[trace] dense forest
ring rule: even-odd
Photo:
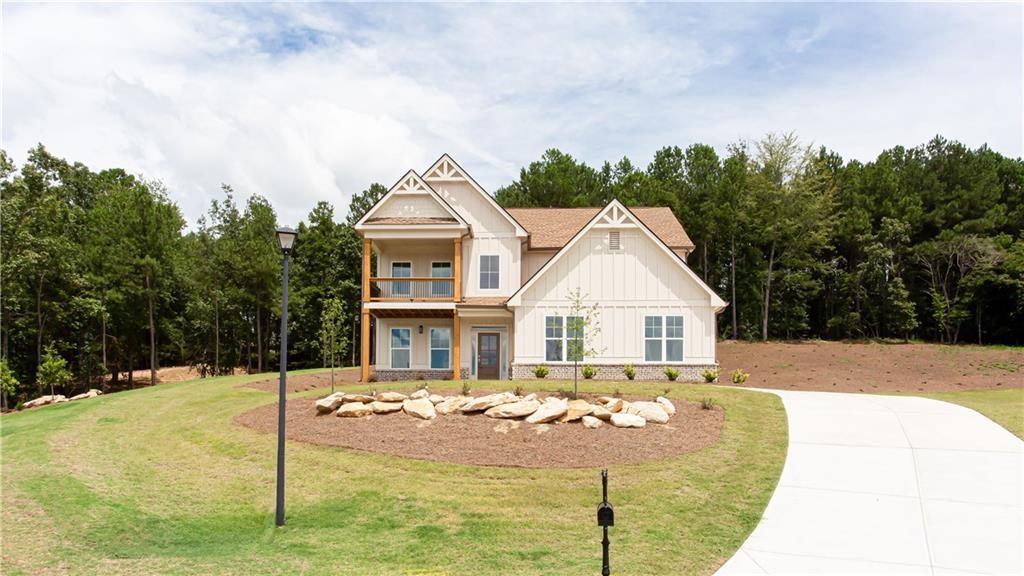
[[[793,135],[769,135],[758,142],[730,145],[724,158],[708,145],[662,148],[644,170],[626,158],[598,169],[551,149],[495,195],[504,206],[601,206],[616,197],[628,205],[672,206],[696,245],[689,264],[732,305],[719,318],[719,333],[726,338],[878,338],[1024,344],[1024,163],[983,147],[975,150],[940,138],[914,148],[897,147],[883,152],[872,162],[845,161],[831,150],[806,147]],[[99,171],[53,156],[41,145],[30,151],[20,169],[0,151],[0,346],[5,399],[33,397],[52,384],[70,393],[92,386],[132,387],[137,369],[154,370],[161,365],[193,365],[202,375],[277,369],[281,256],[274,233],[278,223],[272,205],[256,194],[241,203],[229,185],[190,228],[162,184],[117,168]],[[343,219],[328,202],[319,202],[299,226],[292,267],[289,312],[289,366],[297,367],[358,363],[360,243],[351,226],[387,190],[378,183],[354,195]]]

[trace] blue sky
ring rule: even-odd
[[[3,5],[3,147],[20,162],[30,146],[43,141],[54,153],[98,167],[119,166],[163,181],[192,223],[227,181],[243,196],[257,192],[271,199],[283,222],[298,222],[320,198],[334,203],[341,218],[350,195],[376,180],[388,185],[410,167],[420,170],[447,151],[491,191],[515,178],[519,168],[554,146],[596,165],[625,156],[644,166],[659,147],[705,142],[723,150],[731,142],[756,139],[771,131],[796,131],[806,142],[826,145],[846,157],[868,161],[888,146],[919,144],[940,133],[974,147],[986,144],[1010,156],[1022,155],[1022,4],[635,4],[341,5],[337,4],[113,5]]]

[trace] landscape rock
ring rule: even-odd
[[[591,414],[592,416],[604,421],[610,420],[612,413],[606,407],[599,405],[592,405],[592,410]]]
[[[95,389],[90,389],[89,391],[73,396],[67,400],[71,401],[80,400],[95,397],[102,394],[102,391]]]
[[[563,399],[548,397],[533,414],[527,417],[526,421],[533,424],[547,423],[555,420],[565,415],[568,410],[568,402]]]
[[[409,399],[414,399],[412,400],[418,399],[429,398],[429,392],[425,387],[416,391],[409,395]]]
[[[601,404],[606,405],[615,400],[616,398],[608,396],[602,396],[597,398],[597,402]]]
[[[377,401],[390,403],[399,402],[406,400],[408,396],[404,394],[397,392],[389,391],[387,392],[382,392],[377,394],[375,398]]]
[[[616,398],[610,398],[608,402],[605,403],[605,406],[610,413],[616,413],[622,411],[624,403],[624,401],[620,399]]]
[[[467,400],[467,401],[457,409],[461,412],[465,413],[485,410],[494,406],[507,403],[513,402],[517,399],[514,394],[510,392],[502,392],[504,393],[493,394]]]
[[[437,394],[431,394],[427,397],[435,406],[445,400],[444,396]]]
[[[378,401],[374,401],[369,405],[374,414],[385,414],[399,411],[403,409],[403,401],[390,402]]]
[[[579,399],[569,400],[566,413],[562,417],[558,418],[560,422],[569,422],[577,420],[591,413],[592,409],[591,404],[585,400]]]
[[[646,421],[661,424],[667,423],[670,418],[663,405],[657,402],[640,401],[631,403],[626,410],[627,413],[637,415],[645,419]]]
[[[326,397],[316,401],[315,405],[318,413],[323,414],[332,412],[344,403],[343,399],[346,393],[337,392]]]
[[[429,399],[425,398],[411,398],[404,401],[403,406],[404,412],[412,416],[426,420],[433,420],[436,416],[436,411],[434,405]]]
[[[537,394],[535,393],[531,393],[521,399],[523,401],[537,400]]]
[[[622,413],[613,413],[610,422],[613,426],[621,428],[643,428],[646,424],[646,420],[640,416],[634,414]]]
[[[362,417],[372,414],[372,410],[369,405],[361,402],[349,402],[343,404],[337,409],[336,416],[341,417]]]
[[[485,415],[492,418],[515,418],[532,415],[542,404],[536,400],[521,400],[521,401],[503,404],[492,407],[486,410]]]
[[[467,398],[463,396],[448,397],[443,401],[435,405],[435,409],[438,414],[446,415],[456,411],[462,404],[466,402]]]
[[[345,393],[343,396],[343,401],[346,403],[352,403],[356,402],[363,403],[369,403],[375,400],[375,396],[356,393]]]
[[[664,397],[660,396],[655,399],[657,403],[662,405],[666,412],[670,417],[676,414],[676,409],[673,403],[668,399]]]
[[[45,395],[22,404],[24,408],[31,408],[38,407],[50,404],[59,403],[67,401],[66,397],[62,395]]]
[[[585,428],[591,429],[595,429],[599,427],[604,423],[599,419],[593,416],[588,415],[582,417],[582,423]]]

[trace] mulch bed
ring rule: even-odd
[[[665,425],[649,424],[643,429],[619,429],[607,423],[597,429],[586,429],[578,422],[562,424],[534,425],[521,420],[494,419],[480,414],[467,416],[459,414],[439,415],[432,421],[417,419],[401,412],[360,418],[340,418],[330,414],[317,416],[313,398],[288,400],[286,407],[286,431],[288,439],[424,460],[483,466],[542,468],[578,468],[637,463],[676,456],[702,449],[713,444],[719,439],[725,418],[722,409],[703,410],[698,403],[676,401],[677,413]],[[259,407],[235,417],[235,422],[265,433],[277,433],[276,403]],[[474,391],[474,397],[488,394],[483,391]]]

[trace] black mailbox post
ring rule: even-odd
[[[614,513],[612,505],[607,501],[607,485],[608,477],[607,470],[601,470],[603,497],[603,501],[599,504],[597,512],[597,520],[598,526],[602,527],[603,533],[602,545],[603,549],[602,576],[610,576],[609,552],[608,527],[614,526]]]

